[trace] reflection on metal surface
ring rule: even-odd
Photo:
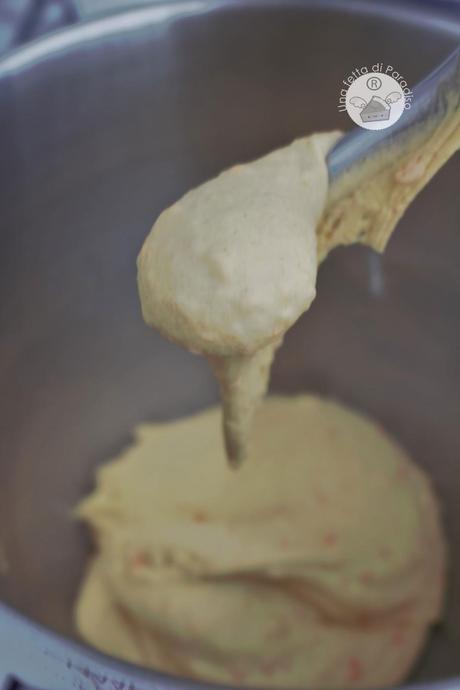
[[[1,0],[0,5],[0,53],[8,51],[35,38],[77,21],[79,17],[73,0]]]
[[[82,16],[87,17],[92,17],[101,16],[101,15],[134,8],[138,8],[143,5],[152,4],[152,0],[77,0],[77,5]]]
[[[369,250],[368,259],[369,292],[374,296],[378,298],[384,295],[385,286],[383,268],[382,263],[383,259],[382,255],[372,250]]]
[[[74,45],[97,40],[114,34],[118,34],[147,26],[161,23],[185,14],[196,14],[206,10],[209,5],[209,0],[192,0],[183,2],[164,4],[111,16],[93,22],[83,23],[70,30],[59,32],[25,47],[9,55],[0,62],[0,78],[5,75],[13,73],[25,67],[43,60],[53,54],[64,51]]]

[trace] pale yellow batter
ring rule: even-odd
[[[82,504],[78,514],[91,525],[99,548],[77,603],[77,625],[82,635],[97,647],[137,663],[190,677],[248,686],[329,688],[380,687],[403,680],[421,648],[430,626],[439,617],[445,566],[444,544],[436,503],[426,479],[379,427],[338,405],[310,397],[287,400],[272,398],[257,412],[258,403],[266,390],[272,358],[287,329],[310,305],[315,295],[317,265],[335,245],[362,241],[382,251],[398,219],[417,192],[460,145],[460,128],[457,114],[408,149],[359,185],[329,196],[324,156],[339,134],[322,134],[302,139],[255,162],[232,169],[190,193],[160,216],[139,257],[139,286],[144,318],[168,337],[207,356],[222,386],[226,452],[234,465],[250,455],[237,474],[227,467],[216,410],[172,424],[140,427],[134,444],[121,459],[100,471],[96,493]],[[252,442],[248,447],[254,414],[256,418]]]
[[[257,404],[266,391],[272,358],[285,332],[310,305],[315,296],[317,262],[316,229],[326,203],[328,180],[325,158],[328,149],[338,139],[339,133],[322,133],[299,140],[256,161],[235,167],[190,192],[160,215],[144,245],[138,259],[138,284],[144,320],[168,337],[190,350],[207,356],[219,381],[222,393],[226,447],[229,460],[238,465],[246,455],[252,419]]]
[[[309,396],[267,399],[256,415],[250,460],[236,472],[227,467],[219,428],[217,408],[175,423],[138,427],[134,445],[97,474],[97,491],[80,506],[79,515],[91,524],[99,548],[81,592],[75,619],[81,634],[94,646],[130,661],[187,677],[247,686],[331,688],[380,687],[403,680],[419,652],[430,625],[439,617],[444,578],[444,544],[435,500],[427,479],[378,425],[336,403]]]
[[[424,128],[402,144],[397,157],[391,151],[387,163],[358,171],[358,181],[346,180],[328,195],[328,178],[325,155],[341,134],[336,132],[316,134],[299,140],[256,161],[235,167],[195,189],[161,214],[146,240],[138,259],[138,285],[144,319],[168,337],[192,351],[205,354],[220,382],[227,456],[233,465],[240,464],[247,454],[253,413],[267,389],[272,358],[286,331],[310,305],[315,296],[317,264],[337,245],[362,242],[382,252],[399,219],[416,194],[460,146],[460,108],[447,108],[448,115],[438,127],[428,120]]]

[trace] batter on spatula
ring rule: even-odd
[[[180,344],[207,357],[220,383],[227,454],[233,464],[238,465],[246,455],[254,412],[268,385],[271,362],[285,332],[310,305],[315,296],[317,264],[316,247],[316,228],[325,206],[327,194],[327,173],[324,156],[339,134],[318,134],[299,140],[252,163],[237,166],[189,193],[160,216],[145,243],[138,260],[138,279],[142,310],[146,322]]]
[[[418,137],[406,143],[399,159],[392,158],[364,183],[354,187],[343,196],[328,202],[328,177],[325,159],[327,152],[341,135],[337,132],[316,134],[299,140],[256,161],[233,168],[190,192],[160,215],[143,247],[138,260],[138,282],[144,320],[172,340],[208,358],[220,384],[222,400],[225,442],[228,459],[234,465],[240,464],[248,453],[252,420],[256,407],[267,389],[272,359],[287,330],[311,304],[315,296],[317,266],[333,247],[360,241],[382,252],[399,219],[416,194],[460,146],[460,109],[456,109],[421,144]]]

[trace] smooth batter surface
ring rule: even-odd
[[[236,166],[190,192],[160,215],[144,245],[138,260],[138,283],[144,319],[168,337],[189,349],[207,356],[220,383],[223,405],[225,438],[228,457],[236,465],[246,456],[253,414],[268,385],[271,362],[285,332],[310,305],[315,296],[317,264],[316,229],[326,203],[328,180],[325,158],[327,151],[340,134],[332,132],[306,137],[251,163]]]
[[[460,110],[454,102],[442,122],[436,126],[428,120],[424,129],[402,144],[399,156],[390,155],[389,159],[357,184],[346,185],[347,193],[328,195],[328,179],[325,156],[340,135],[336,132],[317,134],[301,139],[254,162],[236,166],[190,192],[160,216],[146,240],[138,259],[138,283],[143,314],[147,323],[190,350],[207,356],[220,383],[227,457],[236,466],[247,456],[253,415],[268,386],[271,361],[286,331],[310,305],[315,296],[317,266],[336,245],[362,242],[382,252],[399,219],[415,196],[460,145]]]
[[[444,546],[436,503],[426,476],[412,464],[399,446],[371,421],[333,402],[309,396],[290,398],[269,397],[256,413],[250,461],[235,472],[227,466],[218,421],[218,408],[171,424],[147,425],[137,428],[134,446],[98,472],[96,492],[80,506],[79,515],[90,523],[99,547],[81,592],[76,614],[79,631],[90,643],[125,660],[188,677],[248,686],[329,688],[382,687],[404,679],[425,639],[429,627],[439,616],[444,577]]]

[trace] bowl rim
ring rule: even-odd
[[[55,55],[90,42],[125,32],[132,32],[147,26],[162,24],[184,16],[218,12],[227,9],[248,9],[267,10],[271,8],[297,9],[338,10],[343,13],[394,18],[406,23],[411,23],[460,38],[460,0],[386,0],[381,4],[368,0],[153,0],[150,4],[87,18],[77,23],[63,27],[15,48],[0,57],[0,84],[5,77],[17,75],[51,58]]]

